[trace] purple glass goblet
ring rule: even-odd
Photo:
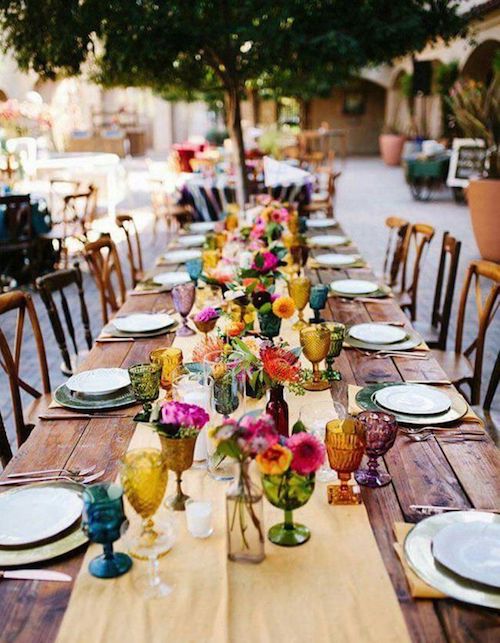
[[[355,479],[359,484],[373,488],[385,486],[391,481],[391,477],[387,472],[379,471],[377,459],[385,454],[393,445],[396,438],[398,427],[395,417],[391,414],[381,411],[364,411],[356,417],[361,423],[365,432],[366,443],[366,447],[365,451],[368,456],[367,467],[357,470],[355,474]]]
[[[180,284],[174,287],[172,291],[172,297],[174,306],[176,310],[182,317],[182,325],[177,329],[176,334],[178,336],[189,336],[194,335],[196,331],[188,326],[187,318],[193,307],[195,300],[196,292],[196,288],[192,282],[190,283]]]

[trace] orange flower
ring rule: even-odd
[[[245,323],[243,322],[235,322],[233,321],[228,327],[227,331],[227,335],[230,337],[236,337],[242,333],[245,329]]]
[[[272,310],[274,314],[278,317],[282,319],[288,319],[294,314],[295,310],[295,306],[292,298],[287,296],[283,296],[275,300],[272,305]]]
[[[300,375],[300,365],[295,354],[289,351],[279,347],[268,347],[261,350],[260,355],[265,373],[274,381],[280,383],[287,383],[298,382]]]
[[[285,472],[289,468],[292,458],[292,453],[288,448],[284,447],[279,444],[275,444],[268,449],[263,453],[256,456],[256,460],[260,470],[264,475],[279,475]]]
[[[221,339],[212,337],[209,336],[205,341],[205,339],[200,342],[193,348],[192,357],[192,362],[199,362],[203,363],[205,357],[212,353],[216,354],[217,353],[222,354],[224,343]]]

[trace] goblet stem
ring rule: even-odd
[[[104,558],[107,560],[113,560],[114,555],[113,544],[111,543],[105,543],[103,544],[103,548]]]
[[[293,514],[291,510],[285,510],[284,513],[284,529],[289,530],[293,530],[294,528],[293,518]]]
[[[352,493],[349,487],[348,483],[351,477],[351,473],[343,473],[339,473],[340,486],[338,495],[337,499],[339,503],[350,503],[352,500]]]
[[[314,362],[313,365],[313,382],[316,383],[320,382],[321,378],[321,373],[320,371],[318,362]]]

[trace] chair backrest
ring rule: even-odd
[[[4,230],[4,236],[3,243],[19,242],[32,240],[34,235],[32,224],[32,213],[30,199],[30,195],[9,195],[0,197],[0,211],[4,210],[4,222],[3,226]]]
[[[81,181],[76,179],[68,179],[63,177],[59,178],[51,178],[49,182],[49,205],[55,221],[57,219],[62,220],[62,216],[61,212],[64,207],[64,197],[73,192],[76,193],[81,192]]]
[[[1,358],[0,365],[8,376],[11,394],[18,444],[22,444],[28,436],[31,429],[24,421],[20,392],[20,388],[35,398],[41,397],[42,393],[23,380],[19,374],[24,332],[24,324],[27,311],[33,333],[37,351],[41,376],[42,388],[44,394],[50,393],[50,382],[43,339],[37,315],[30,295],[19,290],[0,295],[0,315],[17,310],[17,318],[13,353],[10,347],[6,337],[0,328],[0,354]]]
[[[11,459],[13,454],[10,445],[5,428],[5,426],[1,414],[0,415],[0,464],[5,468]]]
[[[82,227],[82,232],[86,231],[90,223],[95,219],[97,204],[97,188],[91,184],[87,190],[77,192],[66,195],[63,200],[64,204],[63,209],[63,221],[66,223],[77,223]]]
[[[463,352],[468,358],[475,350],[474,371],[471,387],[471,404],[478,404],[480,397],[482,370],[486,332],[499,307],[498,299],[500,294],[500,264],[484,260],[474,260],[469,264],[462,289],[458,314],[455,347],[455,353],[462,353],[464,323],[467,302],[472,283],[474,280],[474,293],[478,317],[478,334],[471,344]],[[481,279],[485,279],[491,282],[491,286],[484,301],[481,286]]]
[[[416,319],[417,299],[418,286],[423,259],[433,238],[436,230],[428,224],[417,223],[411,225],[410,233],[407,238],[407,242],[404,256],[402,276],[402,292],[408,293],[411,299],[410,312],[412,321]],[[411,279],[408,278],[408,263],[413,254],[413,266]]]
[[[103,237],[95,241],[85,244],[83,252],[95,281],[100,295],[103,323],[107,324],[109,320],[108,306],[111,312],[116,312],[125,300],[126,294],[126,289],[118,253],[115,245],[110,237]],[[113,277],[116,277],[119,292],[116,294],[113,282]]]
[[[388,241],[384,260],[383,271],[383,277],[387,284],[392,287],[397,283],[399,275],[403,265],[410,231],[410,223],[402,218],[391,216],[386,219],[385,224],[389,229]]]
[[[127,251],[133,286],[135,286],[142,277],[143,265],[140,238],[136,224],[132,216],[125,214],[118,214],[116,217],[116,224],[124,231],[127,244]]]
[[[68,375],[73,374],[73,367],[64,329],[53,294],[58,292],[67,331],[70,337],[71,343],[75,356],[78,356],[78,348],[75,329],[68,300],[64,291],[72,285],[76,286],[80,304],[80,312],[86,343],[89,350],[92,346],[92,339],[88,312],[84,296],[82,277],[78,264],[75,264],[73,268],[65,269],[50,273],[36,280],[36,286],[46,307],[54,334],[63,359],[64,368],[63,372]]]
[[[432,326],[439,330],[439,337],[435,347],[445,351],[452,306],[461,247],[461,242],[457,240],[446,231],[443,235],[442,246],[439,265],[431,319]],[[443,297],[443,290],[446,270],[447,276],[445,289]]]

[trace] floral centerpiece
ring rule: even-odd
[[[250,268],[242,268],[240,271],[240,279],[253,278],[268,286],[274,284],[275,280],[281,276],[279,268],[286,264],[283,260],[287,252],[286,248],[280,245],[275,245],[265,250],[258,250],[255,254],[252,262]]]
[[[257,288],[252,295],[252,303],[257,311],[261,334],[270,339],[278,336],[280,332],[282,319],[289,319],[295,312],[295,305],[293,299],[288,296],[281,296],[273,292],[269,289]]]
[[[221,311],[220,309],[208,306],[204,308],[191,317],[197,329],[201,332],[205,333],[205,339],[208,340],[208,333],[214,329],[221,315]]]
[[[260,470],[264,494],[272,505],[284,510],[284,522],[275,525],[268,530],[268,538],[275,544],[288,547],[303,544],[309,540],[311,533],[307,526],[293,522],[293,511],[307,503],[313,493],[315,484],[315,473],[321,466],[325,457],[325,447],[316,437],[306,432],[299,432],[286,439],[274,444],[256,456],[256,460]]]
[[[157,408],[156,417],[151,419],[160,438],[163,455],[169,469],[175,472],[177,477],[177,491],[175,496],[171,498],[169,504],[175,510],[184,510],[188,496],[184,494],[181,487],[182,477],[182,472],[190,468],[193,462],[195,444],[199,433],[209,420],[209,414],[199,406],[176,401],[162,401]]]
[[[228,457],[232,458],[237,462],[238,470],[233,483],[226,493],[228,552],[228,558],[233,561],[260,562],[264,559],[264,536],[262,522],[262,491],[252,480],[249,466],[255,457],[266,452],[278,443],[278,437],[272,418],[266,414],[259,415],[247,414],[238,422],[226,419],[221,426],[215,428],[212,433],[214,439],[217,443],[216,452],[221,458]]]

